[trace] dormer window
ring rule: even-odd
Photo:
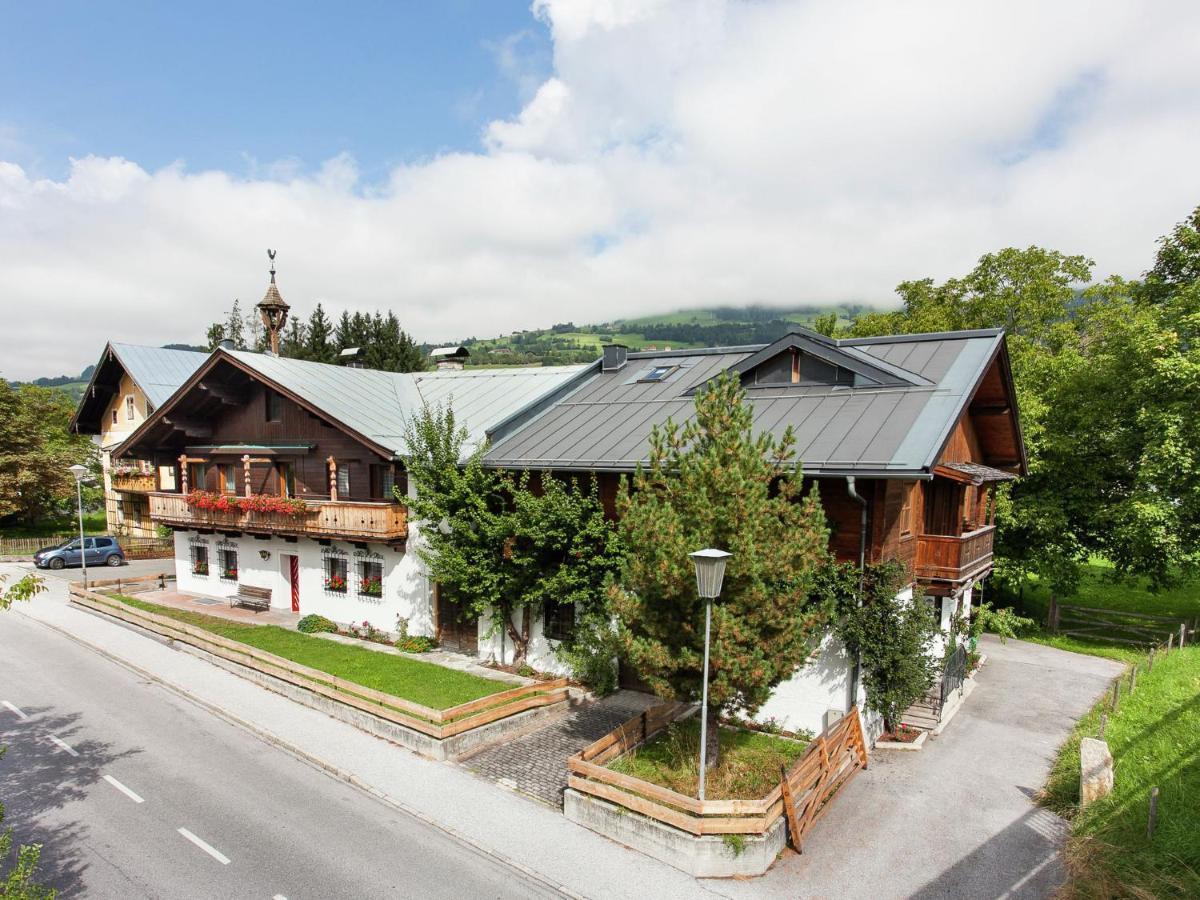
[[[664,381],[677,367],[673,365],[667,365],[663,366],[656,366],[638,378],[638,383],[656,383]]]
[[[791,349],[780,353],[756,366],[750,374],[750,384],[758,386],[799,385],[853,385],[855,380],[853,372],[796,349]]]

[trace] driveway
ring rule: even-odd
[[[131,560],[119,567],[88,566],[88,580],[104,580],[116,578],[129,579],[150,575],[166,574],[173,575],[175,571],[175,562],[173,558]],[[31,563],[20,563],[23,569],[44,576],[57,578],[69,581],[83,582],[83,571],[81,567],[71,567],[58,570],[38,569]]]
[[[1065,877],[1057,852],[1066,833],[1066,822],[1033,803],[1064,738],[1123,667],[1118,663],[1019,641],[1003,644],[985,635],[983,650],[988,656],[975,689],[946,730],[917,753],[879,751],[807,837],[804,855],[787,854],[767,875],[753,883],[723,886],[733,895],[820,898],[1040,898],[1049,897]]]

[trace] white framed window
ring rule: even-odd
[[[126,421],[133,421],[136,415],[135,402],[133,395],[126,395],[125,399]]]
[[[350,471],[348,465],[343,464],[337,468],[336,475],[336,482],[339,499],[348,499],[350,495]]]

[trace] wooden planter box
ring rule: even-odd
[[[607,768],[608,763],[644,743],[688,710],[685,704],[669,703],[647,710],[568,759],[568,789],[565,808],[568,818],[699,877],[724,877],[763,874],[785,843],[785,825],[793,846],[800,851],[804,834],[827,808],[834,793],[869,762],[857,707],[812,742],[771,793],[757,800],[700,800]]]

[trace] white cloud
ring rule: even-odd
[[[555,69],[513,120],[489,123],[480,151],[451,153],[397,168],[381,183],[364,185],[354,160],[342,155],[312,170],[292,160],[252,167],[250,176],[190,171],[183,162],[151,173],[125,158],[80,158],[63,181],[38,179],[0,151],[0,299],[7,322],[0,372],[12,378],[76,371],[96,356],[104,340],[195,342],[236,296],[253,304],[265,289],[265,246],[278,247],[280,289],[297,310],[392,307],[417,337],[439,340],[693,305],[749,302],[892,301],[892,287],[907,277],[960,275],[983,251],[1038,243],[1095,257],[1099,273],[1137,274],[1148,265],[1156,238],[1200,201],[1200,68],[1193,64],[1200,9],[1195,3],[845,3],[724,2],[716,0],[537,0],[532,13],[550,23]]]

